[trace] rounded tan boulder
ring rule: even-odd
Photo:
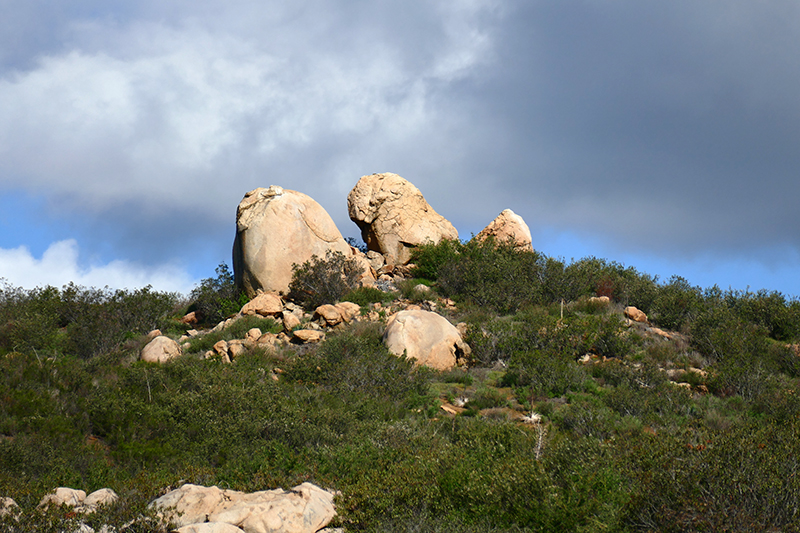
[[[141,360],[148,362],[159,363],[163,363],[181,355],[182,351],[180,345],[174,340],[162,335],[160,335],[151,340],[142,350],[141,355]]]
[[[330,216],[321,205],[305,194],[273,185],[268,188],[257,188],[247,193],[237,208],[237,234],[234,242],[233,261],[236,284],[252,299],[259,291],[287,293],[292,277],[292,266],[309,260],[315,255],[323,259],[329,250],[339,252],[350,258],[352,254],[351,248],[344,239]]]
[[[522,218],[510,209],[505,209],[488,225],[475,236],[476,239],[483,240],[491,236],[500,242],[506,242],[511,241],[517,249],[528,250],[532,250],[532,239],[529,227]]]
[[[350,217],[359,227],[364,241],[369,249],[383,254],[388,264],[404,264],[410,260],[413,248],[428,241],[436,243],[444,239],[458,239],[458,233],[452,224],[434,210],[427,202],[418,188],[397,174],[385,173],[363,176],[348,195],[348,212]]]
[[[463,340],[456,327],[442,316],[432,312],[421,310],[405,310],[392,315],[388,322],[382,339],[390,351],[396,355],[401,355],[405,353],[407,357],[415,359],[417,363],[439,370],[446,370],[451,369],[459,363],[459,359],[466,357],[471,351],[469,347]]]

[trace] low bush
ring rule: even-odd
[[[215,325],[239,311],[248,301],[247,295],[235,285],[233,274],[224,262],[219,264],[215,271],[216,277],[203,279],[198,286],[193,289],[190,295],[191,304],[188,310],[195,311],[201,324]]]
[[[289,297],[306,308],[312,310],[321,305],[337,303],[349,292],[357,288],[359,279],[364,272],[362,267],[354,259],[345,257],[342,253],[328,250],[324,259],[315,255],[301,265],[294,265],[292,280],[289,286]]]

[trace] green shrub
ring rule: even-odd
[[[395,293],[385,292],[379,289],[372,287],[358,287],[346,293],[341,299],[343,301],[347,301],[355,303],[363,307],[368,305],[371,303],[387,303],[392,301],[395,297]]]
[[[438,279],[440,268],[446,264],[457,261],[464,245],[460,241],[444,239],[437,243],[428,242],[414,248],[410,262],[415,265],[412,275],[422,278],[434,281]]]
[[[457,259],[446,262],[438,269],[438,285],[443,294],[458,300],[471,302],[478,306],[486,307],[502,314],[512,313],[524,306],[543,303],[542,279],[546,258],[537,252],[517,250],[511,243],[498,242],[490,238],[482,241],[474,239],[464,245]]]
[[[199,286],[195,287],[190,294],[191,305],[188,309],[197,313],[199,321],[203,324],[214,325],[237,313],[248,301],[247,295],[237,287],[234,281],[234,276],[225,262],[219,264],[215,271],[217,275],[215,278],[206,278],[201,281]]]
[[[659,326],[674,330],[680,330],[688,326],[700,311],[702,302],[702,296],[699,288],[693,287],[683,278],[674,275],[667,284],[660,287],[652,307],[649,318]]]
[[[363,269],[353,258],[347,258],[340,252],[334,252],[329,250],[324,259],[315,256],[301,265],[294,265],[292,281],[289,286],[289,297],[311,311],[322,304],[332,304],[340,301],[348,292],[357,288],[359,278],[363,273]]]

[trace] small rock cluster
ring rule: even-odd
[[[387,306],[377,302],[369,305],[363,315],[360,305],[350,302],[321,305],[310,313],[276,293],[261,293],[242,307],[238,314],[216,325],[210,332],[216,332],[226,329],[245,316],[256,316],[275,319],[284,329],[279,333],[263,332],[258,328],[251,328],[243,339],[221,340],[203,355],[207,358],[220,357],[223,362],[230,363],[247,350],[259,347],[272,349],[290,344],[301,345],[324,341],[327,332],[361,321],[377,322],[387,320],[384,339],[389,350],[397,355],[405,354],[419,363],[440,370],[450,369],[464,361],[471,348],[462,340],[463,326],[461,331],[436,311],[441,308],[453,311],[455,304],[451,299],[431,300],[416,304],[400,299]],[[191,338],[208,333],[190,330],[177,341],[169,338],[154,330],[148,336],[150,340],[141,351],[141,360],[160,364],[181,355],[184,349],[189,348]],[[423,292],[431,289],[421,284],[416,290]]]
[[[51,493],[44,495],[37,507],[43,509],[64,506],[73,508],[75,513],[79,515],[86,515],[96,512],[99,507],[115,503],[119,498],[115,492],[108,488],[99,489],[87,495],[85,491],[66,487],[59,487]],[[18,505],[12,498],[0,497],[0,517],[11,516],[19,520],[21,511]],[[81,533],[94,533],[93,529],[83,523],[77,531]],[[107,532],[108,528],[104,527],[100,532]]]

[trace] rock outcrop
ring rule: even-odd
[[[522,250],[532,250],[532,240],[530,230],[522,217],[516,214],[510,209],[505,209],[488,225],[475,236],[476,239],[483,240],[489,237],[493,237],[496,241],[504,243],[510,241],[514,244],[515,248]]]
[[[177,342],[163,335],[159,335],[154,338],[142,349],[141,356],[141,360],[148,362],[159,363],[163,363],[181,355],[181,347]]]
[[[249,493],[188,484],[170,492],[152,502],[150,506],[157,511],[162,520],[173,523],[180,528],[179,532],[225,532],[234,530],[218,524],[227,524],[247,533],[314,533],[327,525],[335,517],[334,494],[309,483],[304,483],[287,491],[279,489]]]
[[[413,248],[428,241],[437,243],[443,239],[458,239],[458,233],[452,224],[434,210],[427,202],[420,191],[412,184],[395,173],[371,174],[362,177],[348,195],[348,212],[350,217],[359,227],[364,241],[369,249],[382,253],[388,264],[403,264],[409,261]]]
[[[234,242],[233,259],[235,282],[252,299],[259,291],[287,293],[292,276],[292,265],[306,262],[315,255],[323,259],[328,251],[339,252],[350,258],[353,252],[324,208],[307,195],[273,185],[268,188],[258,188],[247,193],[239,205],[237,211],[237,234]]]
[[[405,310],[392,315],[387,323],[383,338],[384,342],[392,353],[399,355],[405,353],[407,357],[414,359],[420,364],[439,370],[448,370],[456,366],[461,358],[466,357],[470,352],[470,348],[463,340],[457,329],[447,319],[433,312],[421,310]]]

